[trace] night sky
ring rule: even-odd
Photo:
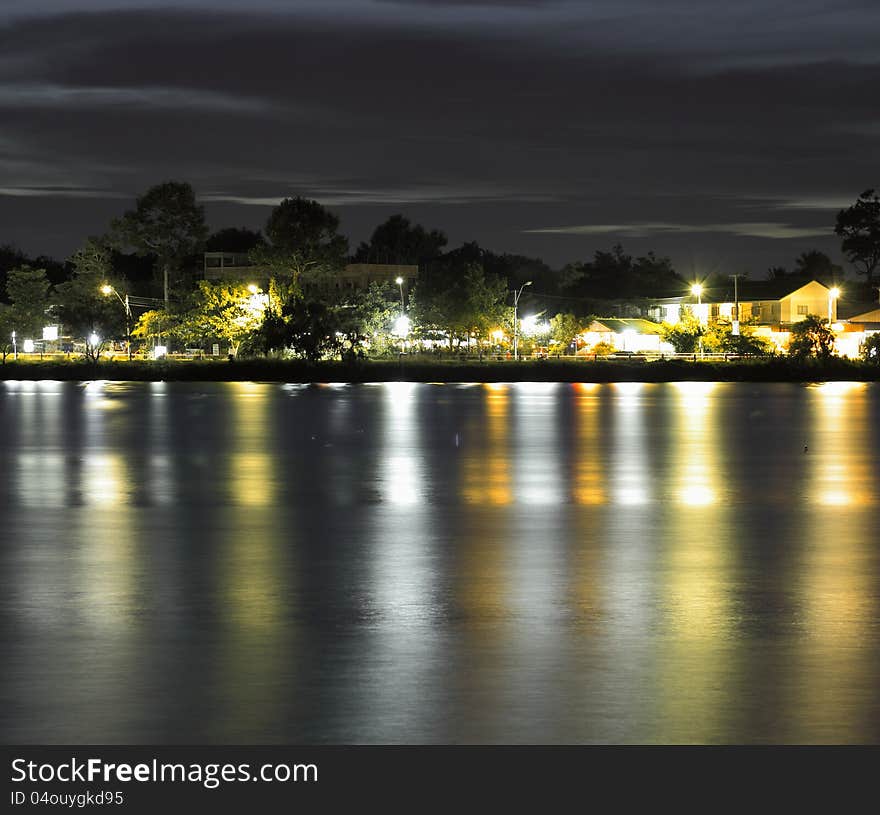
[[[0,5],[0,243],[14,242],[27,252],[65,257],[86,235],[99,233],[148,186],[170,178],[188,180],[205,203],[210,226],[263,226],[271,205],[292,194],[313,197],[337,211],[353,249],[377,224],[395,212],[448,233],[451,246],[472,239],[491,249],[540,256],[554,265],[585,258],[619,240],[629,252],[670,254],[681,273],[746,271],[761,278],[770,264],[788,266],[801,251],[818,248],[842,262],[833,228],[834,212],[880,181],[880,9],[878,0],[604,0],[597,2],[538,0],[248,0],[177,0],[173,11],[157,0],[1,0]]]

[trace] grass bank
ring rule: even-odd
[[[635,381],[648,382],[685,381],[800,382],[841,380],[880,381],[880,366],[836,358],[825,362],[809,361],[800,363],[784,358],[767,360],[739,361],[710,361],[664,360],[648,362],[613,361],[605,362],[563,360],[495,361],[374,360],[354,362],[309,362],[266,359],[223,360],[103,361],[96,364],[80,360],[7,362],[0,367],[0,378],[8,380],[33,380],[206,381],[338,382],[412,381],[417,382],[511,382],[518,381],[597,382]]]

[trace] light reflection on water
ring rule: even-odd
[[[8,742],[859,742],[880,740],[880,526],[877,509],[880,388],[856,382],[808,386],[705,383],[585,385],[535,384],[298,387],[248,383],[6,383],[0,386],[0,479],[3,678],[3,739]]]

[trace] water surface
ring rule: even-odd
[[[293,386],[270,383],[0,383],[0,684],[2,739],[14,743],[285,743],[880,742],[880,386],[860,383],[814,385],[737,383]]]

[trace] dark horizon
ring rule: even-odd
[[[880,9],[868,2],[701,3],[653,4],[638,0],[584,4],[550,0],[489,0],[471,5],[448,0],[337,0],[291,4],[256,0],[245,16],[226,0],[187,0],[172,12],[149,0],[13,1],[0,10],[4,46],[0,69],[0,243],[14,243],[27,253],[66,258],[87,235],[100,233],[147,188],[171,177],[190,182],[201,197],[211,229],[233,226],[262,228],[272,206],[288,195],[315,198],[338,214],[352,250],[394,212],[448,234],[450,248],[472,239],[490,250],[539,257],[556,268],[621,242],[628,253],[668,255],[683,276],[744,272],[761,279],[771,265],[791,268],[801,251],[823,250],[853,278],[833,231],[835,213],[878,182],[878,119],[870,104],[880,77],[874,34],[880,26]]]

